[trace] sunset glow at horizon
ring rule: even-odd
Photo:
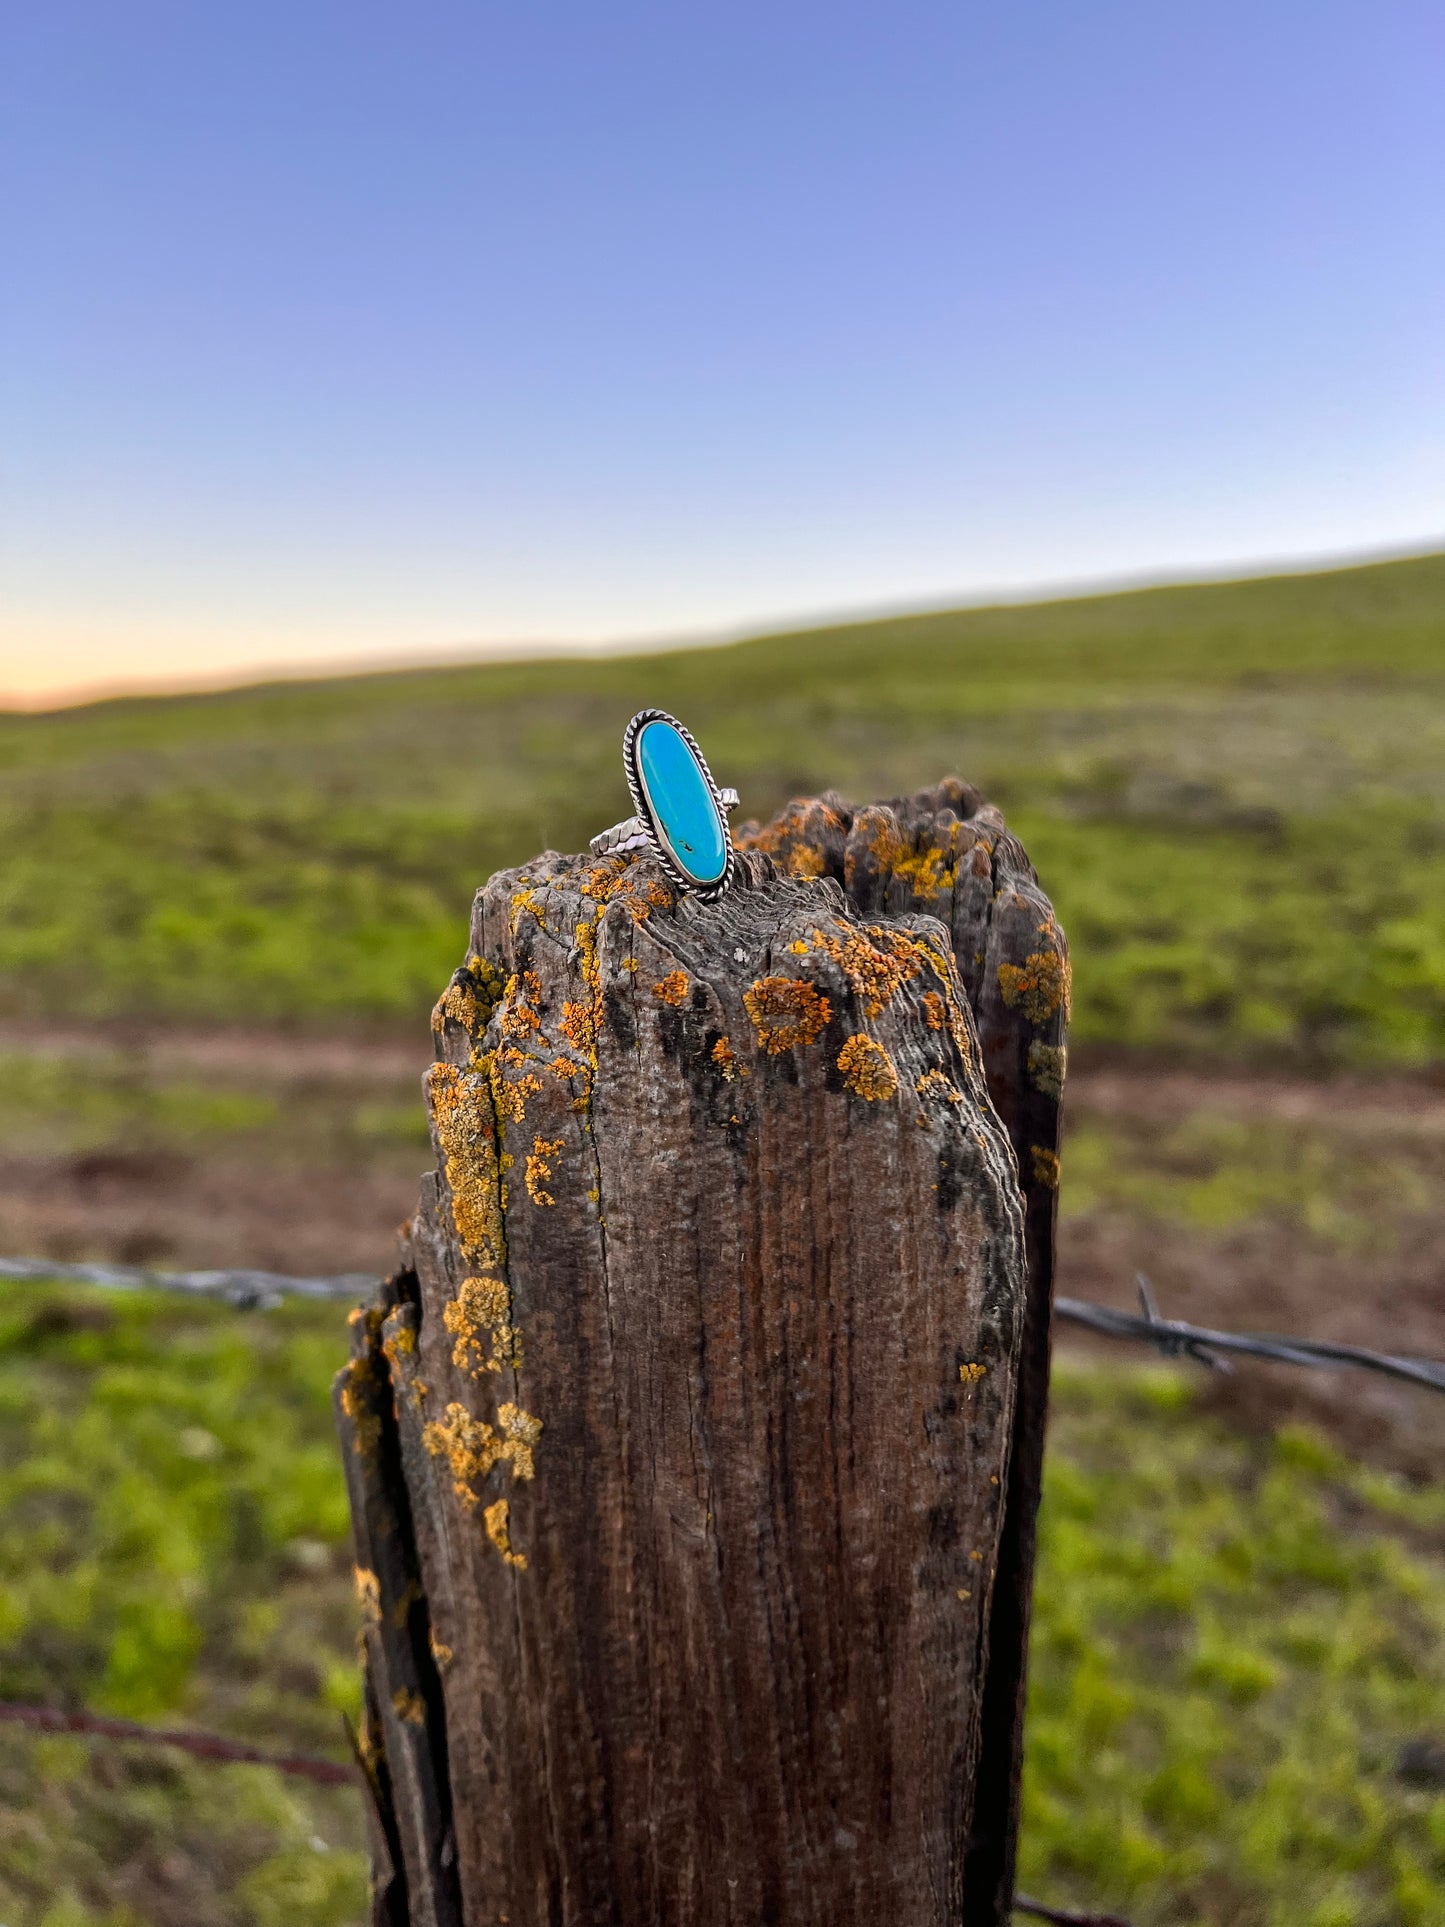
[[[1423,1],[1070,9],[1053,0],[1002,11],[909,0],[900,8],[744,3],[720,15],[629,0],[604,14],[564,0],[523,13],[491,4],[223,9],[62,1],[9,23],[0,92],[9,195],[0,215],[11,298],[0,313],[0,703],[34,706],[116,689],[244,682],[264,675],[715,638],[829,619],[1149,580],[1289,570],[1445,546],[1445,252],[1435,239],[1445,176],[1445,21]]]

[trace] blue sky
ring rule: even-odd
[[[968,600],[991,591],[1437,544],[1445,535],[1445,20],[1434,0],[940,4],[563,4],[90,4],[46,0],[0,27],[0,689],[16,695],[487,644],[701,633],[844,609]]]

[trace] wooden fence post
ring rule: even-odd
[[[477,901],[468,960],[440,999],[427,1095],[437,1153],[398,1275],[357,1322],[336,1398],[352,1496],[369,1681],[362,1754],[372,1793],[376,1922],[533,1927],[992,1923],[1001,1873],[978,1859],[991,1761],[1011,1775],[1016,1676],[1008,1682],[1005,1754],[986,1651],[1000,1640],[995,1594],[1018,1580],[1004,1509],[1029,1308],[1025,1238],[1036,1244],[1006,1133],[985,1091],[992,1016],[977,1026],[951,953],[975,926],[1004,1013],[1061,1001],[1062,946],[1051,937],[1016,966],[1001,957],[1000,825],[966,822],[937,792],[939,888],[905,858],[905,824],[824,802],[809,806],[842,848],[837,867],[773,829],[774,853],[742,856],[738,886],[713,905],[677,898],[650,860],[545,857],[492,879]],[[1021,886],[1018,930],[1053,922]]]
[[[1070,972],[1066,940],[1027,854],[998,811],[972,786],[952,778],[910,797],[854,809],[836,795],[793,803],[766,827],[744,826],[739,841],[770,853],[788,874],[835,877],[844,883],[853,907],[865,916],[925,911],[939,917],[950,931],[956,965],[980,1036],[988,1092],[1013,1144],[1025,1209],[1027,1289],[1016,1382],[1005,1512],[990,1610],[978,1774],[965,1866],[970,1923],[1006,1923],[1011,1912],[1020,1802],[1027,1650],[1049,1384],[1062,1103],[1070,1006]]]

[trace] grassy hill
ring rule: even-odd
[[[1076,955],[1076,1042],[1136,1050],[1072,1077],[1060,1248],[1065,1290],[1118,1297],[1143,1263],[1179,1315],[1439,1352],[1445,1108],[1417,1077],[1299,1075],[1438,1065],[1445,1053],[1445,555],[1344,571],[851,624],[671,655],[410,672],[0,718],[0,1251],[163,1264],[381,1267],[429,1156],[417,1085],[430,1003],[461,953],[470,894],[491,870],[549,845],[573,849],[627,808],[617,749],[627,716],[646,703],[678,710],[754,813],[830,783],[857,797],[893,794],[955,769],[1002,801],[1058,904]],[[1445,1784],[1399,1764],[1445,1734],[1445,1492],[1425,1393],[1246,1367],[1225,1384],[1116,1355],[1066,1359],[1056,1382],[1041,1526],[1022,1862],[1024,1886],[1062,1903],[1119,1909],[1139,1927],[1445,1927]],[[340,1305],[245,1313],[173,1298],[0,1285],[0,1695],[214,1728],[269,1746],[346,1755],[339,1722],[358,1694],[345,1499],[326,1391],[346,1341]],[[361,1802],[348,1790],[0,1725],[0,1918],[11,1927],[354,1927],[365,1915]]]
[[[674,708],[698,732],[716,768],[762,816],[796,793],[831,785],[859,797],[895,793],[954,769],[1002,801],[1039,864],[1077,949],[1076,1040],[1319,1064],[1422,1064],[1445,1054],[1445,555],[1347,570],[915,616],[761,638],[728,647],[627,659],[533,662],[278,685],[204,696],[116,701],[37,716],[0,715],[0,1015],[120,1015],[372,1025],[414,1020],[459,955],[470,893],[489,871],[547,846],[572,848],[625,810],[617,747],[625,718],[644,703]]]

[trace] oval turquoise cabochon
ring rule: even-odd
[[[720,809],[698,760],[675,726],[656,719],[643,726],[636,743],[637,768],[649,811],[667,851],[691,881],[703,887],[718,882],[726,872],[727,852]]]

